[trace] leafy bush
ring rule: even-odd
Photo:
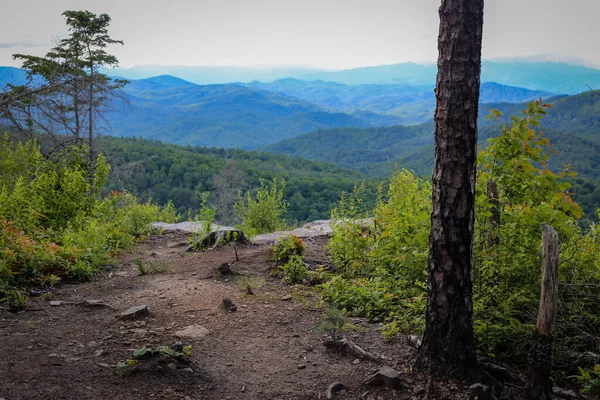
[[[512,117],[510,126],[503,126],[501,135],[489,140],[488,146],[479,152],[476,194],[474,261],[474,329],[481,354],[511,362],[525,363],[529,347],[529,336],[535,324],[539,303],[541,271],[541,223],[552,225],[559,232],[560,248],[560,299],[555,346],[557,360],[568,360],[573,351],[600,350],[600,340],[594,328],[600,325],[600,299],[594,290],[600,283],[600,246],[598,227],[593,224],[584,232],[577,223],[582,214],[565,179],[576,175],[569,167],[557,174],[548,169],[547,161],[551,154],[550,144],[538,127],[546,107],[539,102],[532,102],[520,117]],[[424,329],[431,200],[429,183],[420,180],[407,171],[395,171],[388,193],[381,197],[374,211],[373,224],[367,227],[354,221],[368,215],[361,207],[360,191],[355,192],[350,199],[343,197],[339,208],[333,211],[332,260],[338,268],[339,274],[321,286],[323,297],[354,315],[385,319],[387,323],[384,332],[388,338],[399,331],[420,333]],[[493,193],[493,186],[497,186],[497,195]]]
[[[262,179],[259,187],[254,198],[249,190],[243,198],[240,192],[238,201],[234,206],[234,210],[242,221],[240,228],[247,236],[251,237],[257,234],[268,233],[283,229],[286,227],[283,217],[287,209],[288,203],[284,198],[285,180],[278,181],[275,177],[269,187]]]
[[[306,248],[302,240],[294,235],[287,235],[280,238],[272,249],[272,253],[273,259],[277,265],[282,265],[288,262],[292,256],[298,256],[302,257],[304,255]]]
[[[282,267],[283,275],[283,280],[288,283],[295,284],[302,283],[304,278],[308,275],[308,271],[303,261],[301,256],[293,255],[286,264]]]
[[[595,365],[592,370],[587,370],[583,368],[579,367],[579,371],[580,375],[576,376],[578,383],[583,387],[582,391],[591,395],[595,396],[597,399],[600,398],[600,365]]]
[[[200,227],[194,231],[188,241],[193,246],[195,250],[206,250],[202,248],[203,244],[202,239],[212,231],[212,226],[214,222],[217,210],[208,206],[207,202],[211,192],[203,192],[198,194],[200,198],[200,209],[197,214],[193,219]],[[191,210],[188,211],[188,217],[191,213]]]
[[[133,195],[114,192],[102,201],[98,200],[97,194],[107,175],[109,167],[102,156],[98,156],[94,172],[90,172],[80,154],[81,149],[66,150],[56,161],[43,157],[39,145],[33,141],[14,143],[5,135],[0,142],[0,299],[14,309],[25,300],[20,288],[27,285],[53,285],[61,279],[88,280],[103,266],[112,263],[112,256],[121,249],[131,247],[136,240],[152,232],[151,221],[173,222],[178,219],[172,206],[162,210],[150,202],[141,205]]]

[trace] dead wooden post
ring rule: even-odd
[[[558,243],[558,234],[555,229],[548,225],[542,224],[542,275],[540,305],[536,327],[533,337],[529,358],[526,391],[527,400],[544,400],[551,399],[552,389],[550,379],[552,364],[552,344],[556,328],[556,320],[558,293],[558,266],[559,262]]]
[[[486,186],[486,194],[492,206],[491,209],[491,215],[490,219],[491,225],[491,230],[488,237],[488,247],[492,248],[493,247],[499,244],[499,236],[498,231],[500,224],[500,206],[497,185],[492,179],[488,179]]]

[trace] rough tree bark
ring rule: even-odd
[[[536,328],[532,340],[532,346],[529,357],[526,391],[526,398],[532,400],[546,400],[552,398],[552,388],[550,377],[552,366],[552,350],[553,340],[556,328],[556,316],[558,304],[558,267],[559,263],[558,234],[556,230],[550,226],[543,224],[542,229],[542,275],[540,304]]]
[[[432,373],[477,380],[480,376],[474,344],[472,321],[472,258],[478,105],[479,99],[483,16],[484,0],[443,0],[439,12],[440,16],[438,72],[436,86],[435,137],[435,163],[433,176],[432,209],[430,241],[427,313],[426,318],[426,330],[417,366],[428,366]]]

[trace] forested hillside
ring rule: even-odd
[[[399,126],[384,128],[359,129],[355,128],[322,130],[314,132],[267,146],[263,150],[314,160],[327,161],[346,168],[356,170],[372,177],[387,177],[395,166],[412,170],[422,176],[430,176],[433,164],[433,122],[424,124],[407,127]],[[541,121],[541,128],[552,144],[555,153],[549,160],[549,167],[557,171],[563,170],[568,163],[580,174],[576,181],[576,200],[580,202],[588,215],[594,215],[600,196],[600,192],[597,188],[600,177],[600,132],[599,128],[600,102],[600,95],[590,92],[574,96],[556,97],[550,100],[552,107]],[[481,146],[486,146],[488,138],[498,136],[501,124],[507,122],[509,115],[519,116],[527,104],[515,104],[501,103],[481,106],[483,110],[496,108],[502,110],[505,114],[499,121],[486,119],[487,112],[482,113],[480,120],[479,140]]]
[[[276,178],[286,180],[285,194],[289,204],[286,220],[291,223],[303,222],[329,218],[331,210],[337,203],[342,192],[351,192],[356,184],[366,183],[370,201],[374,201],[378,180],[369,179],[358,172],[345,169],[329,164],[304,160],[280,155],[239,150],[176,146],[150,140],[103,137],[99,145],[112,167],[104,192],[115,190],[132,192],[143,200],[151,198],[163,205],[172,200],[180,213],[185,216],[188,209],[198,210],[200,202],[199,192],[211,191],[210,203],[218,208],[217,220],[225,224],[237,221],[232,211],[233,204],[238,198],[238,192],[258,188],[260,179],[269,180]]]
[[[125,88],[126,102],[120,101],[107,116],[111,135],[129,137],[142,137],[176,144],[221,147],[244,148],[254,148],[286,138],[293,137],[316,129],[330,127],[369,126],[369,124],[347,114],[325,112],[315,105],[302,100],[283,95],[260,90],[246,88],[236,85],[216,85],[200,86],[170,79],[168,84],[164,83],[168,78],[154,79],[133,82]]]

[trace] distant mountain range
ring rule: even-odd
[[[170,76],[160,76],[148,79],[132,81],[125,89],[129,104],[121,104],[108,117],[112,135],[129,137],[136,136],[177,144],[252,149],[319,129],[352,127],[362,128],[421,123],[431,119],[435,106],[435,99],[431,88],[400,85],[363,85],[351,86],[330,82],[287,79],[269,83],[253,82],[249,84],[198,85]],[[506,86],[493,83],[482,84],[482,99],[497,102],[520,102],[550,96],[549,93]]]
[[[435,106],[432,84],[422,84],[431,68],[408,63],[391,66],[373,67],[331,73],[327,78],[350,81],[365,79],[393,80],[393,76],[412,74],[411,82],[418,85],[403,83],[389,83],[349,85],[337,82],[288,78],[270,82],[229,83],[225,84],[201,85],[170,75],[161,75],[146,79],[134,80],[124,89],[126,101],[118,101],[107,115],[107,134],[124,137],[142,137],[176,144],[251,149],[258,148],[310,132],[335,128],[367,129],[371,132],[379,132],[375,127],[422,124],[432,119]],[[500,108],[518,111],[522,105],[513,106],[509,103],[520,103],[542,97],[546,99],[555,95],[550,92],[488,82],[481,85],[481,99],[483,103],[502,104]],[[25,77],[24,70],[8,67],[0,67],[0,88],[8,83],[23,84]],[[484,71],[491,66],[501,71],[509,71],[509,63],[484,63]],[[565,68],[574,73],[582,68],[548,63],[557,71]],[[530,69],[523,67],[525,77],[543,63],[529,63]],[[593,76],[595,70],[583,68],[581,74]],[[401,152],[396,151],[392,156],[391,145],[387,150],[396,161]],[[303,70],[306,76],[323,72]],[[571,127],[576,125],[572,117],[567,124]],[[551,80],[552,74],[537,79]],[[564,130],[558,121],[555,129]],[[564,82],[570,82],[568,73]],[[362,145],[358,150],[370,148]],[[517,63],[513,63],[511,68],[517,68]],[[284,70],[290,74],[298,71]],[[398,130],[410,129],[397,126]],[[587,122],[581,126],[589,127]]]
[[[361,112],[368,112],[393,117],[388,124],[378,124],[378,126],[389,126],[397,124],[411,125],[426,122],[432,118],[435,108],[435,98],[432,86],[414,86],[390,84],[346,85],[334,82],[316,81],[305,81],[290,78],[268,83],[254,81],[244,86],[280,93],[309,101],[329,110],[341,111],[354,115]],[[551,93],[531,90],[489,82],[481,84],[480,103],[504,102],[509,103],[519,103],[553,96]]]
[[[176,144],[251,149],[318,129],[334,127],[369,127],[370,123],[344,113],[326,112],[316,105],[300,99],[276,93],[230,84],[201,86],[163,76],[144,80],[132,81],[125,90],[128,103],[119,102],[113,111],[107,114],[111,135],[127,137],[141,137]]]
[[[394,84],[414,86],[434,86],[437,70],[436,65],[422,65],[409,62],[397,64],[356,68],[338,71],[328,71],[311,68],[295,68],[203,67],[143,66],[114,70],[114,74],[130,79],[143,79],[159,75],[173,75],[197,84],[207,84],[260,81],[267,82],[288,78],[313,81],[318,80],[335,82],[350,85],[377,84]],[[496,82],[501,84],[548,92],[566,94],[576,94],[588,90],[588,86],[596,89],[600,88],[600,70],[596,69],[556,62],[518,61],[483,61],[482,66],[482,82]]]
[[[433,165],[433,121],[424,124],[407,127],[402,126],[362,129],[355,128],[320,130],[286,140],[264,147],[263,150],[313,160],[330,162],[345,168],[353,169],[374,177],[387,177],[395,166],[409,168],[422,175],[430,175]],[[560,96],[549,100],[552,107],[540,123],[557,154],[551,160],[551,167],[557,170],[564,168],[562,164],[571,164],[583,177],[600,178],[600,93],[587,92],[576,96]],[[498,134],[499,128],[495,122],[485,120],[486,112],[482,111],[480,118],[480,142],[484,143],[486,138]],[[523,103],[519,104],[498,103],[485,105],[482,109],[488,108],[497,108],[509,115],[516,115],[527,106]]]

